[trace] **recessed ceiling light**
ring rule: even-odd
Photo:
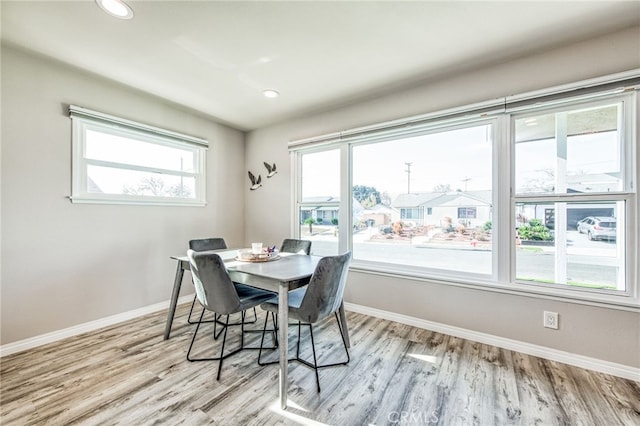
[[[275,91],[277,90],[269,89],[267,89],[263,91],[263,95],[268,98],[276,98],[279,96],[279,92]]]
[[[95,0],[99,7],[107,13],[115,17],[122,19],[129,19],[133,18],[133,11],[130,6],[121,0]]]

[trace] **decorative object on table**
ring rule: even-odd
[[[274,162],[271,166],[269,163],[265,162],[263,162],[268,172],[267,177],[267,178],[271,178],[273,176],[277,173],[276,169],[276,165]]]
[[[260,249],[257,253],[253,248],[241,249],[237,253],[236,260],[248,262],[267,262],[276,260],[280,259],[280,255],[278,251],[275,246],[269,246]]]
[[[255,190],[262,186],[261,181],[261,175],[258,175],[257,180],[256,178],[251,171],[248,171],[248,175],[250,180],[251,180],[251,185],[250,190]]]
[[[262,253],[262,243],[260,242],[255,242],[251,244],[252,248],[252,253],[254,254],[258,254]]]

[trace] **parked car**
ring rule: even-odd
[[[616,240],[616,230],[617,222],[615,217],[598,217],[588,216],[577,222],[577,231],[580,233],[586,233],[589,240]]]

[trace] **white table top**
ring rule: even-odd
[[[309,277],[313,272],[321,257],[317,256],[302,255],[286,253],[281,253],[280,258],[277,260],[266,262],[247,262],[239,261],[225,262],[229,271],[246,273],[255,276],[272,279],[282,282],[293,281]]]
[[[309,277],[313,272],[321,257],[319,256],[300,255],[292,253],[281,253],[278,260],[263,262],[237,261],[236,258],[239,249],[225,249],[214,251],[221,256],[225,263],[225,265],[230,272],[238,272],[282,282],[293,281]],[[180,256],[174,255],[171,258],[188,264],[189,259],[186,255]]]

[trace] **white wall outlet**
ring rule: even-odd
[[[559,328],[558,324],[559,318],[559,316],[557,312],[544,311],[543,316],[543,323],[544,327],[553,329],[557,329]]]

